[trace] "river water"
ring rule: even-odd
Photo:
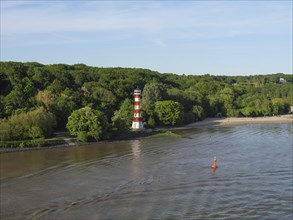
[[[268,124],[266,125],[247,125],[224,127],[199,128],[175,131],[180,137],[170,136],[146,137],[135,140],[106,142],[79,147],[47,149],[37,151],[6,153],[1,155],[1,219],[288,219],[292,219],[293,197],[292,148],[292,124]],[[214,156],[217,156],[218,167],[214,172],[210,167],[213,161]]]

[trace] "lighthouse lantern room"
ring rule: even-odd
[[[143,129],[141,114],[140,110],[141,94],[141,90],[138,88],[134,90],[134,115],[132,125],[132,129],[136,130]]]

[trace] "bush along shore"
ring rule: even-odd
[[[20,141],[10,141],[0,142],[0,153],[5,153],[19,151],[26,151],[53,148],[71,147],[78,146],[83,146],[98,143],[94,140],[85,142],[79,140],[75,137],[71,137],[68,132],[56,132],[52,138],[44,139],[45,138],[39,139]],[[132,140],[143,137],[147,137],[155,135],[169,135],[169,133],[173,133],[164,129],[145,129],[141,131],[130,131],[115,135],[108,139],[99,141],[99,142],[106,141],[115,141],[128,140]]]
[[[62,64],[45,65],[34,62],[27,63],[15,62],[0,62],[0,148],[21,148],[47,146],[55,143],[74,144],[70,139],[75,137],[81,143],[113,139],[134,134],[128,131],[133,119],[133,110],[134,106],[133,91],[138,87],[142,90],[141,103],[141,115],[146,129],[154,129],[162,126],[177,127],[200,121],[208,117],[258,117],[287,114],[293,104],[293,75],[280,73],[266,75],[244,76],[181,75],[166,73],[162,74],[151,70],[136,68],[108,68],[92,67],[81,64],[70,65]],[[65,129],[71,135],[65,140],[52,140],[55,132]]]
[[[180,135],[176,134],[176,130],[198,128],[204,128],[217,126],[231,126],[240,125],[263,124],[293,124],[293,114],[287,115],[268,117],[260,117],[252,118],[248,117],[244,118],[207,118],[201,121],[183,126],[176,127],[168,126],[161,127],[154,129],[144,129],[140,131],[129,131],[117,134],[109,139],[102,141],[110,141],[133,140],[138,138],[147,137],[181,137]],[[22,141],[2,142],[0,144],[1,148],[0,149],[0,153],[5,153],[19,151],[25,151],[65,147],[83,146],[91,144],[98,143],[96,141],[88,142],[80,142],[77,138],[70,136],[68,132],[55,132],[53,138],[46,139],[30,140],[27,141],[27,144],[22,144]]]

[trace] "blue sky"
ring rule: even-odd
[[[164,73],[189,74],[236,75],[267,74],[279,72],[292,73],[292,1],[65,1],[13,1],[1,0],[1,61],[36,61],[44,64],[63,63],[71,64],[80,63],[93,66],[106,67],[131,67],[146,68]]]

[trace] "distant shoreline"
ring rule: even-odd
[[[293,115],[280,115],[282,116],[277,116],[257,117],[242,117],[238,118],[234,117],[226,118],[207,118],[202,121],[197,122],[189,124],[181,128],[193,128],[211,126],[229,126],[236,125],[257,124],[276,124],[293,123]]]
[[[201,128],[216,126],[221,126],[219,127],[226,126],[242,125],[259,124],[282,124],[293,123],[293,115],[283,115],[281,116],[257,117],[226,118],[207,118],[202,121],[195,122],[181,127],[167,127],[155,128],[152,132],[160,132],[176,130],[184,129]],[[82,143],[76,142],[78,143],[65,143],[58,145],[46,146],[38,148],[33,148],[35,147],[29,148],[0,148],[0,154],[3,153],[23,151],[27,151],[36,150],[60,148],[74,147],[93,144],[98,142],[86,143]],[[117,141],[122,140],[133,140],[147,135],[143,135],[144,132],[140,132],[136,134],[134,133],[126,137],[119,139],[115,139],[115,138],[107,140],[103,140],[103,142]],[[145,131],[151,135],[152,131]],[[64,142],[66,139],[64,137]]]

